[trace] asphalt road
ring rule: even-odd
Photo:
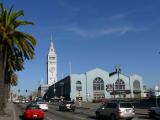
[[[75,112],[63,112],[58,110],[58,106],[54,105],[49,105],[49,109],[46,113],[45,111],[45,119],[43,120],[93,120],[97,119],[95,117],[94,111],[95,113],[95,109],[76,109]],[[23,120],[23,112],[26,105],[24,104],[15,104],[14,106],[16,111],[17,117],[18,120]],[[135,118],[132,120],[152,120],[150,119],[149,119],[148,115],[145,114],[147,113],[143,114],[139,114],[137,113]],[[137,112],[143,113],[143,111],[139,111]]]

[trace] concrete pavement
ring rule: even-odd
[[[17,120],[17,119],[14,107],[13,103],[7,103],[7,106],[5,110],[6,114],[7,115],[0,115],[0,120]]]

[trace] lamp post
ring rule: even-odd
[[[116,65],[115,67],[116,71],[118,74],[118,84],[119,96],[119,100],[121,96],[120,91],[120,86],[119,73],[121,72],[120,65]]]
[[[63,98],[63,88],[64,82],[60,82],[61,88],[61,95]]]
[[[157,99],[159,87],[157,86],[155,86],[155,90],[156,102],[156,107],[158,107],[158,104]]]
[[[87,84],[88,84],[87,81],[87,73],[85,73],[86,81],[86,102],[88,102],[88,95]]]
[[[55,84],[55,79],[54,81],[54,85],[53,88],[54,86],[53,90],[54,94],[54,99],[56,97],[56,93]]]

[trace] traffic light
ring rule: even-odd
[[[26,88],[26,92],[27,94],[27,90]]]
[[[18,92],[20,92],[20,89],[18,89]]]

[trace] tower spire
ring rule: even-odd
[[[50,53],[54,53],[55,51],[53,38],[53,33],[51,33],[50,45],[49,52]]]
[[[53,33],[51,33],[51,47],[55,48],[54,47],[53,42]]]

